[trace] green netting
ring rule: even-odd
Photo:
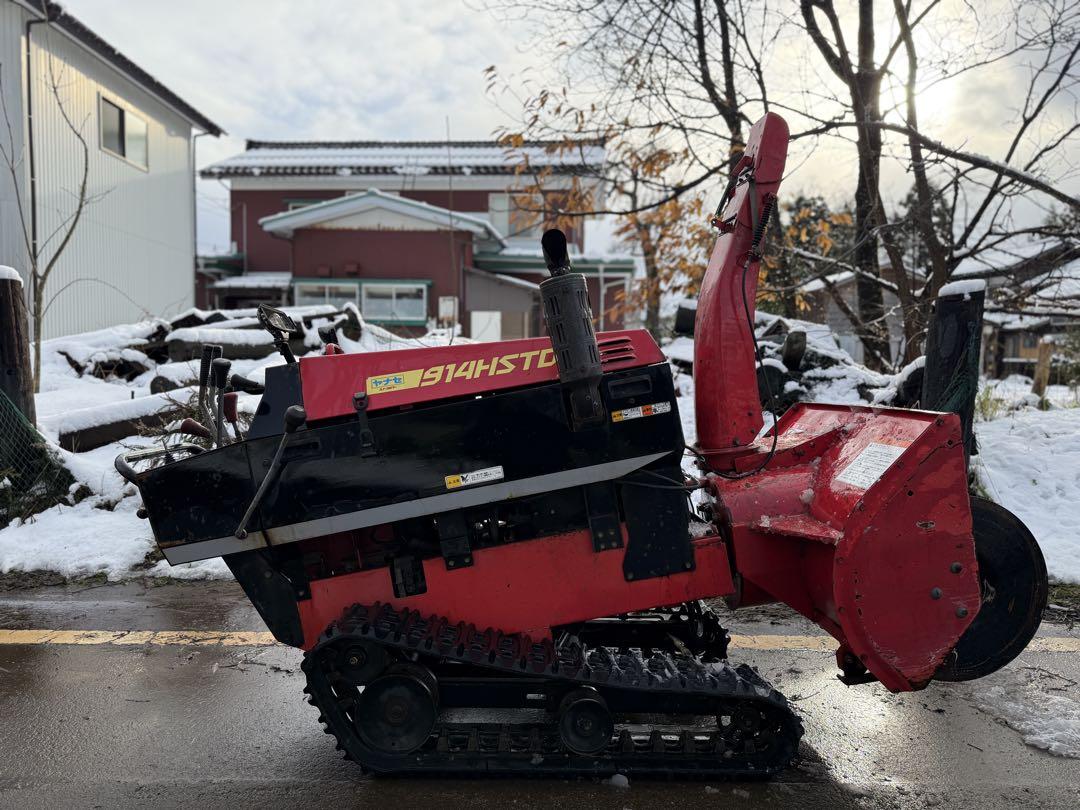
[[[980,377],[979,368],[981,337],[981,327],[977,326],[972,329],[961,356],[957,363],[955,372],[947,385],[934,402],[923,403],[923,407],[933,410],[962,414],[965,447],[969,455],[977,453],[973,428],[973,420],[974,404],[978,391]]]
[[[44,439],[3,392],[0,392],[0,529],[13,520],[28,517],[58,503],[68,495],[74,479]]]

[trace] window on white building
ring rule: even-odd
[[[148,168],[148,126],[146,120],[129,110],[101,96],[99,109],[100,127],[100,145],[102,149],[126,160],[144,169]]]
[[[427,317],[427,285],[414,283],[365,283],[362,287],[362,298],[361,311],[364,317],[371,320],[386,321],[425,321]]]

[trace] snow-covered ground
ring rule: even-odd
[[[976,432],[979,448],[975,467],[981,483],[992,499],[1016,514],[1031,530],[1042,547],[1051,576],[1062,581],[1080,583],[1080,407],[1043,411],[1028,409],[1005,413],[992,420],[976,423]]]
[[[979,709],[1000,720],[1019,733],[1027,744],[1061,757],[1080,758],[1080,701],[1073,681],[1044,669],[1024,666],[1022,658],[1012,664],[980,680],[967,684],[958,684],[953,687],[966,693]]]

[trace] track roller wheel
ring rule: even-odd
[[[1023,651],[1038,629],[1048,596],[1047,571],[1042,553],[1035,538],[1019,518],[995,502],[972,496],[971,501],[976,560],[979,570],[981,606],[978,614],[933,677],[941,681],[965,681],[983,677],[1003,667]]]
[[[386,651],[380,646],[362,641],[356,641],[345,646],[339,651],[337,669],[341,676],[350,683],[357,686],[366,684],[374,680],[386,667],[389,661]]]
[[[368,746],[384,753],[407,754],[417,750],[428,740],[434,727],[438,713],[438,700],[437,683],[433,674],[423,666],[408,664],[395,668],[371,681],[360,694],[354,718],[357,733]]]
[[[765,719],[762,712],[756,708],[748,706],[735,706],[730,712],[720,715],[716,719],[718,728],[723,737],[729,745],[740,746],[743,742],[756,736],[765,725]]]
[[[570,692],[562,699],[559,709],[559,731],[562,742],[570,750],[581,755],[595,755],[603,752],[610,742],[614,731],[614,723],[605,701],[593,688],[584,687]]]

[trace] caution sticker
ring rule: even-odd
[[[474,471],[455,475],[450,475],[445,477],[445,485],[447,489],[453,489],[504,479],[504,471],[502,465]]]
[[[837,475],[835,480],[863,489],[867,489],[879,480],[884,473],[901,454],[906,450],[908,445],[899,445],[871,442]]]
[[[611,414],[613,422],[620,422],[670,412],[672,407],[670,402],[664,401],[638,407],[615,411]]]

